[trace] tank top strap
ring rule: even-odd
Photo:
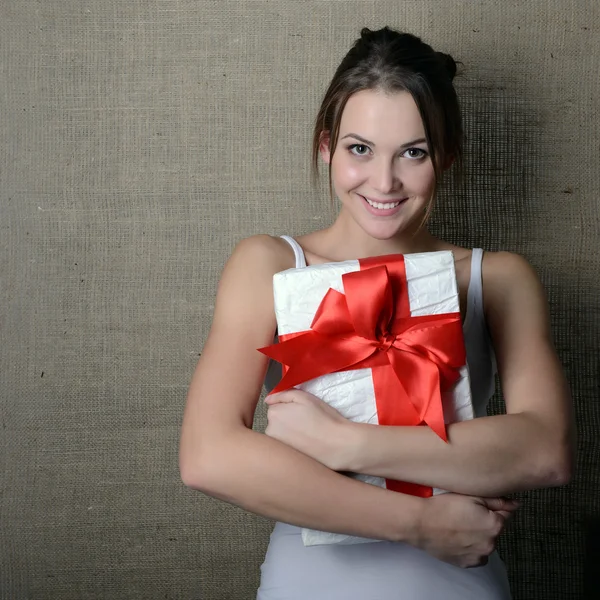
[[[481,248],[474,248],[472,252],[471,271],[467,295],[467,312],[464,325],[465,344],[469,369],[473,402],[476,416],[485,416],[487,412],[486,406],[495,389],[495,375],[497,370],[495,354],[487,326],[483,303],[482,263],[484,252]]]
[[[483,302],[482,264],[484,251],[480,248],[473,248],[472,252],[470,277],[467,294],[467,313],[465,321],[465,326],[469,325],[473,320],[481,322],[484,318]]]
[[[285,235],[279,236],[286,241],[293,249],[296,261],[295,268],[303,268],[307,266],[306,260],[303,249],[297,241],[292,237]]]

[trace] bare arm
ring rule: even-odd
[[[551,341],[547,304],[541,284],[530,266],[520,256],[503,253],[487,255],[484,273],[487,318],[494,345],[508,414],[452,424],[448,427],[449,443],[445,443],[426,427],[382,427],[364,424],[350,424],[347,430],[346,447],[348,451],[342,469],[430,485],[460,493],[489,496],[536,488],[561,485],[569,481],[573,456],[573,424],[570,393]]]
[[[266,369],[266,358],[255,349],[271,343],[275,329],[272,295],[272,274],[290,266],[289,257],[276,240],[263,235],[240,243],[226,267],[218,291],[213,325],[190,387],[181,431],[180,452],[180,471],[184,484],[264,516],[301,526],[377,539],[404,541],[424,549],[443,560],[464,566],[478,563],[481,556],[489,554],[508,514],[515,507],[502,502],[455,496],[425,500],[378,488],[335,473],[315,460],[268,436],[251,430],[254,413]]]
[[[213,325],[190,387],[182,426],[180,450],[180,467],[182,478],[187,485],[261,515],[301,526],[380,539],[415,541],[415,525],[421,501],[408,496],[404,497],[342,476],[290,447],[251,429],[255,410],[268,360],[255,349],[272,343],[275,330],[272,290],[272,274],[291,265],[276,240],[263,236],[246,240],[239,245],[225,269],[218,291]]]

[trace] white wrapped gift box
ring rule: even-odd
[[[344,294],[342,278],[344,274],[361,270],[358,259],[342,262],[321,264],[298,269],[290,269],[276,274],[273,279],[275,312],[279,337],[309,330],[319,306],[330,287]],[[453,254],[449,250],[429,253],[407,254],[404,258],[411,316],[418,316],[459,313],[460,309]],[[355,422],[379,424],[371,368],[334,372],[305,382],[296,387],[317,396],[340,412],[343,416]],[[441,394],[445,424],[474,418],[468,369],[466,364],[460,369],[458,381],[449,389]],[[303,529],[302,536],[305,545],[365,543],[376,541],[369,539],[308,529]],[[385,478],[353,473],[354,478],[379,487],[387,487]],[[434,488],[434,495],[444,491]]]

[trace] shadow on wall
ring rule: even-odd
[[[592,251],[594,239],[582,240],[574,261],[568,239],[557,240],[554,256],[551,248],[539,270],[550,301],[553,333],[557,350],[572,389],[579,432],[578,464],[573,482],[566,487],[522,493],[523,506],[500,542],[499,548],[509,571],[515,600],[530,597],[533,590],[541,599],[600,598],[600,583],[597,573],[597,556],[600,543],[598,520],[600,505],[596,491],[600,486],[600,471],[597,466],[600,448],[596,427],[590,427],[591,422],[600,425],[600,412],[592,400],[597,397],[600,378],[598,359],[600,331],[600,286],[587,267],[586,252]],[[538,253],[537,244],[543,242],[545,223],[536,217],[541,203],[549,201],[541,195],[540,173],[548,168],[540,133],[542,129],[538,112],[528,104],[530,98],[510,95],[501,87],[490,88],[483,83],[461,81],[457,86],[465,120],[465,173],[463,185],[450,180],[440,192],[431,226],[432,232],[456,244],[493,250],[505,249],[532,257]],[[500,390],[490,404],[490,414],[505,412]]]
[[[464,158],[464,182],[458,183],[451,178],[441,187],[431,224],[432,232],[451,242],[469,247],[482,247],[488,250],[517,250],[532,237],[531,202],[536,193],[535,186],[540,160],[539,117],[523,98],[508,95],[504,88],[490,86],[460,78],[457,86],[464,122],[465,137]]]

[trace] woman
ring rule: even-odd
[[[337,70],[321,105],[314,132],[313,153],[316,168],[319,157],[328,165],[331,188],[340,200],[341,210],[333,226],[295,239],[257,236],[241,241],[226,265],[219,286],[212,328],[191,384],[182,429],[180,457],[181,478],[187,485],[277,521],[263,567],[258,600],[309,599],[510,599],[504,566],[494,551],[495,541],[517,504],[502,497],[511,492],[564,484],[570,479],[572,459],[572,425],[569,392],[550,339],[547,304],[539,281],[526,261],[518,255],[460,248],[432,236],[425,226],[442,173],[461,158],[462,130],[457,98],[452,83],[457,67],[451,57],[437,53],[416,37],[385,28],[377,31],[364,30]],[[276,333],[272,291],[272,274],[289,268],[379,255],[450,250],[454,253],[476,420],[448,425],[448,445],[426,427],[383,427],[352,423],[314,396],[295,389],[269,397],[267,435],[252,431],[253,416],[267,369],[267,359],[255,349],[271,344]],[[378,488],[344,476],[337,471],[359,472],[442,488],[454,493],[423,499]],[[302,546],[301,526],[383,540],[349,546]],[[487,418],[486,405],[493,391],[497,363],[508,414]],[[277,380],[270,368],[266,386],[271,390]]]

